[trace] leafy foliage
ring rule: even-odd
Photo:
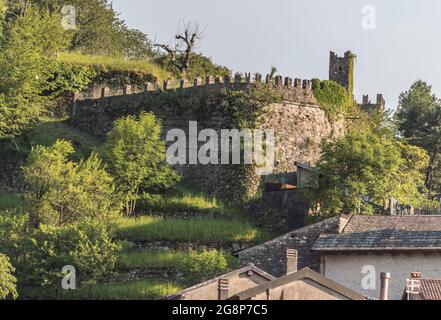
[[[225,256],[221,254],[215,250],[210,250],[199,252],[193,250],[183,259],[183,263],[186,267],[187,271],[187,276],[191,279],[195,279],[198,281],[204,281],[220,275],[228,270],[228,262]]]
[[[395,116],[397,124],[398,130],[407,141],[412,144],[423,148],[429,153],[430,159],[429,163],[426,169],[426,185],[430,193],[435,188],[441,192],[441,177],[439,173],[440,166],[441,142],[441,102],[431,91],[431,86],[420,80],[413,84],[409,90],[401,94],[399,100],[399,107]]]
[[[339,117],[348,115],[354,108],[354,102],[352,97],[348,93],[347,89],[335,82],[326,80],[322,81],[316,79],[312,79],[313,86],[313,90],[314,96],[320,106],[326,113],[329,119],[333,120],[339,118]]]
[[[126,214],[131,215],[134,213],[141,190],[147,191],[152,190],[171,187],[179,179],[177,173],[170,167],[166,161],[166,154],[165,143],[161,138],[161,124],[152,113],[141,113],[139,118],[131,116],[117,120],[112,131],[108,133],[107,141],[102,151],[108,165],[110,171],[115,178],[116,184],[125,204]]]
[[[48,81],[55,67],[56,52],[63,49],[66,44],[62,29],[57,16],[29,8],[26,13],[13,20],[5,23],[1,43],[2,49],[0,53],[0,138],[13,138],[34,124],[44,112],[49,100],[42,93],[48,89]]]
[[[420,148],[411,146],[399,141],[368,132],[353,131],[343,138],[337,141],[328,143],[323,146],[323,155],[317,166],[318,171],[310,181],[309,187],[304,191],[314,204],[319,205],[322,214],[334,214],[343,211],[353,212],[374,213],[372,204],[385,205],[391,197],[395,197],[399,202],[416,206],[420,205],[425,200],[420,192],[423,187],[422,171],[427,164],[428,158],[426,152]]]
[[[9,258],[5,255],[0,253],[0,300],[5,299],[9,297],[16,299],[18,295],[16,288],[16,279],[12,274],[15,270],[11,264]]]
[[[38,146],[33,150],[29,158],[29,162],[24,168],[24,176],[29,190],[26,195],[27,203],[27,210],[31,217],[31,223],[35,226],[42,224],[61,226],[68,224],[92,220],[107,223],[113,220],[119,214],[119,206],[115,204],[113,180],[106,172],[96,154],[92,154],[89,159],[82,161],[78,164],[70,161],[66,158],[74,152],[72,145],[65,141],[58,141],[50,148]]]

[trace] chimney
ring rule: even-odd
[[[381,273],[381,283],[380,296],[380,300],[389,300],[389,283],[391,278],[391,274],[389,273]]]
[[[349,212],[342,212],[339,218],[338,225],[337,229],[338,228],[337,232],[340,234],[343,232],[348,223],[351,219],[353,215]]]
[[[287,249],[286,252],[286,275],[288,275],[297,272],[298,256],[298,251],[294,249]]]
[[[227,300],[229,297],[229,279],[220,279],[218,283],[218,300]]]

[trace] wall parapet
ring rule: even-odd
[[[74,94],[74,101],[89,100],[94,100],[109,97],[136,94],[152,94],[160,92],[170,92],[182,90],[209,89],[245,90],[251,85],[260,83],[269,85],[275,87],[283,88],[284,91],[290,91],[297,94],[301,93],[305,96],[310,96],[312,92],[312,80],[278,76],[273,77],[267,74],[264,80],[261,73],[257,73],[252,76],[250,72],[243,75],[237,73],[234,77],[228,76],[221,77],[217,76],[198,77],[192,80],[182,79],[175,80],[171,79],[165,80],[161,85],[157,83],[147,82],[141,85],[127,85],[115,87],[111,87],[105,84],[95,84],[87,90]]]

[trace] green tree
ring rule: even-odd
[[[313,204],[318,206],[323,214],[335,214],[343,211],[354,212],[373,213],[372,202],[385,207],[392,196],[398,199],[400,203],[420,206],[424,201],[424,197],[419,191],[423,189],[424,181],[422,172],[428,161],[427,153],[422,149],[404,143],[400,141],[376,134],[371,131],[366,132],[354,131],[337,141],[325,144],[323,148],[323,154],[317,166],[318,171],[310,181],[309,185],[304,191]]]
[[[32,150],[27,164],[23,169],[24,177],[28,187],[26,195],[26,210],[30,213],[31,222],[35,227],[44,224],[59,226],[91,220],[107,223],[113,222],[119,214],[120,207],[114,194],[113,179],[105,170],[96,154],[92,154],[89,159],[83,160],[78,164],[68,160],[68,156],[72,154],[74,150],[69,142],[59,140],[50,148],[38,146]]]
[[[17,281],[13,273],[15,270],[11,264],[9,258],[5,255],[0,253],[0,299],[6,299],[9,297],[16,299],[18,295],[16,288],[16,283]]]
[[[64,276],[61,269],[68,264],[75,267],[77,278],[76,286],[86,285],[93,289],[97,282],[110,279],[122,246],[112,241],[108,228],[100,222],[88,221],[88,222],[60,227],[44,225],[30,231],[16,242],[17,275],[19,280],[19,288],[23,289],[30,288],[38,288],[43,289],[47,292],[49,298],[61,298],[64,291],[61,288],[61,281]]]
[[[129,116],[116,121],[113,128],[108,134],[106,143],[102,150],[104,159],[106,159],[109,169],[114,178],[125,204],[125,210],[127,215],[133,215],[141,190],[150,190],[153,188],[169,187],[178,180],[178,176],[166,161],[166,152],[165,143],[161,138],[161,132],[162,128],[161,124],[152,113],[141,113],[139,117]]]
[[[434,175],[439,168],[440,164],[441,142],[441,105],[440,101],[432,92],[431,86],[420,80],[413,84],[409,90],[401,94],[399,100],[399,107],[396,114],[396,118],[398,129],[402,136],[410,143],[423,148],[429,153],[430,159],[427,169],[425,183],[430,194],[434,186]],[[439,174],[435,178],[440,178]]]
[[[37,5],[42,9],[50,12],[59,14],[64,6],[68,5],[75,8],[75,19],[76,29],[68,32],[72,35],[69,49],[87,54],[124,56],[130,58],[145,58],[151,56],[152,52],[150,42],[147,36],[138,30],[128,28],[124,21],[119,18],[119,14],[113,9],[111,1],[107,0],[32,0],[32,3]]]
[[[45,111],[47,106],[50,102],[44,93],[48,88],[49,84],[47,80],[52,76],[56,64],[57,52],[64,49],[67,43],[60,23],[59,16],[49,14],[30,7],[20,16],[10,20],[5,23],[0,44],[2,48],[0,52],[0,139],[13,138],[34,125]]]

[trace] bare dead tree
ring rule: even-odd
[[[167,53],[173,66],[177,68],[181,74],[185,74],[190,69],[193,55],[197,47],[197,42],[204,38],[205,27],[202,29],[198,21],[189,21],[191,22],[182,21],[179,25],[175,37],[174,45],[168,44],[156,44],[154,45]]]

